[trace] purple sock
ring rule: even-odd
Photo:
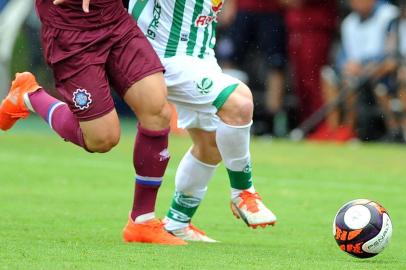
[[[134,166],[137,174],[136,179],[134,198],[131,217],[134,221],[136,217],[144,214],[154,212],[157,194],[163,178],[170,156],[167,149],[168,145],[168,140],[169,128],[161,131],[152,131],[144,129],[139,124],[134,151]]]
[[[50,96],[45,90],[41,89],[34,92],[28,94],[31,105],[37,114],[39,114],[50,126],[50,127],[64,139],[84,148],[85,146],[83,135],[79,125],[79,121],[75,117],[66,104],[55,98]]]

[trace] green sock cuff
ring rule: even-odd
[[[172,201],[171,207],[170,208],[167,214],[167,217],[173,220],[184,223],[188,223],[191,219],[195,213],[199,205],[200,205],[201,199],[191,196],[186,195],[179,192],[176,192]]]
[[[243,190],[251,188],[253,184],[252,183],[252,175],[251,171],[234,171],[227,169],[228,175],[229,175],[230,183],[231,187],[235,189]]]

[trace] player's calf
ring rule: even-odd
[[[221,162],[222,159],[219,150],[218,150],[215,138],[216,136],[215,132],[210,132],[194,128],[192,129],[188,129],[188,132],[193,141],[193,145],[191,149],[191,155],[187,154],[186,153],[185,158],[187,157],[190,159],[194,158],[201,163],[205,164],[209,167],[214,167]],[[192,168],[190,168],[191,172],[195,172]]]

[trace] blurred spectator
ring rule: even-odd
[[[1,98],[5,95],[5,91],[4,93],[2,92],[7,90],[1,90],[1,88],[3,88],[7,87],[8,83],[8,78],[7,80],[8,74],[8,66],[6,66],[5,60],[2,60],[0,55],[0,97]],[[8,2],[8,0],[0,0],[0,21],[4,15],[3,16],[2,12],[4,8]],[[1,43],[0,46],[2,46]]]
[[[0,13],[5,6],[9,0],[0,0]]]
[[[26,20],[25,24],[23,28],[23,32],[28,40],[30,45],[25,47],[26,52],[30,62],[29,70],[34,73],[38,81],[41,81],[42,87],[49,89],[53,89],[54,83],[53,79],[52,72],[46,64],[43,55],[41,47],[41,41],[40,37],[41,23],[37,15],[35,10],[32,10],[28,16]],[[53,91],[52,94],[58,95],[57,91]]]
[[[294,85],[295,92],[299,100],[299,121],[303,121],[320,108],[323,102],[320,81],[320,69],[327,63],[331,45],[334,38],[338,20],[337,13],[337,0],[280,0],[282,4],[287,7],[286,21],[288,33],[288,49],[290,62],[294,79]]]
[[[344,141],[349,140],[355,137],[355,127],[357,116],[361,111],[355,106],[356,102],[362,103],[360,108],[371,110],[371,106],[362,102],[360,97],[365,96],[366,91],[371,89],[376,101],[383,111],[386,125],[389,132],[388,137],[394,139],[399,137],[399,129],[392,112],[388,109],[389,97],[395,89],[395,78],[392,76],[396,68],[396,63],[390,59],[385,57],[387,53],[386,42],[389,24],[398,14],[398,9],[390,4],[375,0],[349,0],[350,6],[352,11],[344,20],[341,27],[342,51],[337,62],[337,72],[329,68],[325,68],[322,73],[323,86],[326,102],[331,102],[339,97],[339,87],[343,92],[344,107],[342,121],[338,109],[329,114],[326,122],[310,138]],[[361,135],[365,139],[373,134]]]
[[[219,46],[217,55],[222,62],[224,68],[230,70],[237,69],[244,69],[244,63],[255,58],[255,54],[260,54],[260,60],[264,59],[266,69],[264,82],[265,95],[261,95],[261,100],[266,100],[264,102],[266,114],[283,116],[282,98],[285,85],[284,69],[286,62],[286,57],[285,28],[282,8],[278,1],[262,0],[227,0],[226,6],[220,18],[221,25],[228,27],[225,36]],[[280,135],[284,135],[283,127],[275,131]],[[254,83],[250,80],[250,86],[252,87]],[[268,132],[273,129],[268,127]]]
[[[26,17],[32,8],[33,4],[33,1],[22,0],[18,0],[8,1],[0,0],[0,7],[2,8],[0,11],[0,79],[0,99],[4,96],[9,86],[9,77],[10,63],[15,41],[20,31],[20,29]]]
[[[385,103],[385,110],[394,114],[393,118],[396,126],[400,127],[402,140],[406,142],[406,0],[399,0],[400,9],[400,13],[398,17],[391,22],[387,42],[388,54],[386,62],[397,63],[397,93],[396,93],[390,97],[392,98]]]

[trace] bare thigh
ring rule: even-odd
[[[107,152],[116,145],[118,144],[120,137],[120,126],[119,119],[117,113],[114,108],[112,111],[105,115],[93,120],[87,121],[81,121],[80,126],[83,133],[85,143],[88,150],[95,152]]]
[[[165,83],[163,74],[160,72],[148,76],[137,82],[130,87],[124,96],[125,101],[135,113],[142,127],[151,130],[161,130],[169,127],[169,124],[171,116],[171,108],[167,100],[167,89]]]

